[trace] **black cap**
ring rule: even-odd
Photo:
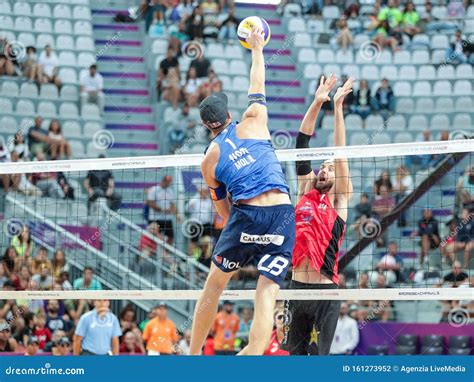
[[[62,337],[61,337],[57,343],[59,345],[70,345],[70,341],[68,337],[64,336]]]
[[[225,300],[224,302],[223,300],[223,305],[234,305],[234,302],[229,300]]]
[[[211,95],[205,98],[201,103],[199,107],[200,111],[200,115],[203,123],[208,127],[212,129],[218,129],[222,127],[225,123],[227,119],[228,113],[228,99],[226,95],[222,92],[218,92]]]

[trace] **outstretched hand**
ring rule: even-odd
[[[247,43],[253,51],[255,49],[262,50],[263,50],[264,44],[264,33],[263,29],[257,27],[253,27],[251,31],[250,35],[246,40]]]
[[[320,81],[319,87],[317,89],[315,95],[315,100],[322,103],[326,102],[330,100],[329,94],[332,90],[337,82],[337,77],[333,74],[331,74],[326,80],[324,76],[321,76]]]
[[[335,95],[334,96],[334,102],[335,106],[339,106],[343,103],[345,96],[347,96],[351,91],[352,93],[352,88],[354,83],[354,79],[353,78],[349,78],[344,84],[343,86],[338,88]]]

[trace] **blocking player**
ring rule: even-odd
[[[298,188],[298,201],[295,209],[296,217],[296,242],[292,260],[293,272],[290,289],[338,289],[338,253],[345,230],[348,202],[351,198],[352,188],[347,159],[326,160],[320,167],[317,176],[312,170],[310,161],[297,162]],[[292,301],[285,301],[286,332],[282,347],[293,355],[328,355],[339,315],[340,301]],[[297,140],[297,148],[308,148],[310,139],[313,133],[317,116],[322,104],[330,99],[329,94],[338,80],[332,75],[326,80],[322,77],[314,99],[302,122]],[[343,110],[344,97],[352,91],[353,80],[349,79],[343,86],[338,88],[333,98],[335,118],[334,135],[335,146],[346,146],[346,137]]]
[[[195,310],[190,348],[190,354],[199,354],[216,314],[219,298],[235,271],[244,266],[251,260],[257,260],[259,275],[256,290],[254,316],[249,335],[249,344],[238,354],[253,355],[262,355],[269,341],[273,324],[273,313],[276,297],[291,260],[295,233],[294,210],[290,202],[289,191],[280,163],[275,155],[267,125],[267,113],[265,93],[265,75],[263,51],[263,32],[255,27],[247,41],[252,49],[252,64],[250,72],[249,105],[240,123],[232,121],[227,108],[227,97],[222,93],[212,94],[200,104],[200,113],[203,124],[211,131],[213,138],[202,162],[202,174],[211,192],[211,196],[217,211],[227,222],[213,253],[210,271],[203,291],[196,305]]]

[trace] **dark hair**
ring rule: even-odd
[[[83,272],[84,272],[88,270],[92,271],[93,273],[94,271],[94,270],[92,266],[86,265],[84,268]]]
[[[90,65],[89,69],[96,69],[97,71],[97,65],[95,64],[91,64],[93,65]]]
[[[130,311],[134,313],[134,318],[136,315],[136,311],[134,307],[131,303],[129,303],[120,311],[119,318],[122,319],[124,318],[126,313]]]
[[[58,127],[58,134],[62,134],[61,125],[59,121],[60,120],[54,119],[52,120],[51,121],[49,126],[49,130],[50,132],[53,124],[53,123],[57,123]]]
[[[48,249],[44,246],[40,246],[38,249],[38,251],[44,251],[48,252]]]

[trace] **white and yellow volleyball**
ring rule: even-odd
[[[237,30],[237,34],[240,42],[243,47],[250,50],[250,47],[245,40],[249,37],[252,30],[255,27],[262,29],[264,32],[264,44],[266,45],[270,40],[271,35],[271,31],[269,26],[267,22],[262,18],[257,16],[252,16],[244,19],[240,23]]]

